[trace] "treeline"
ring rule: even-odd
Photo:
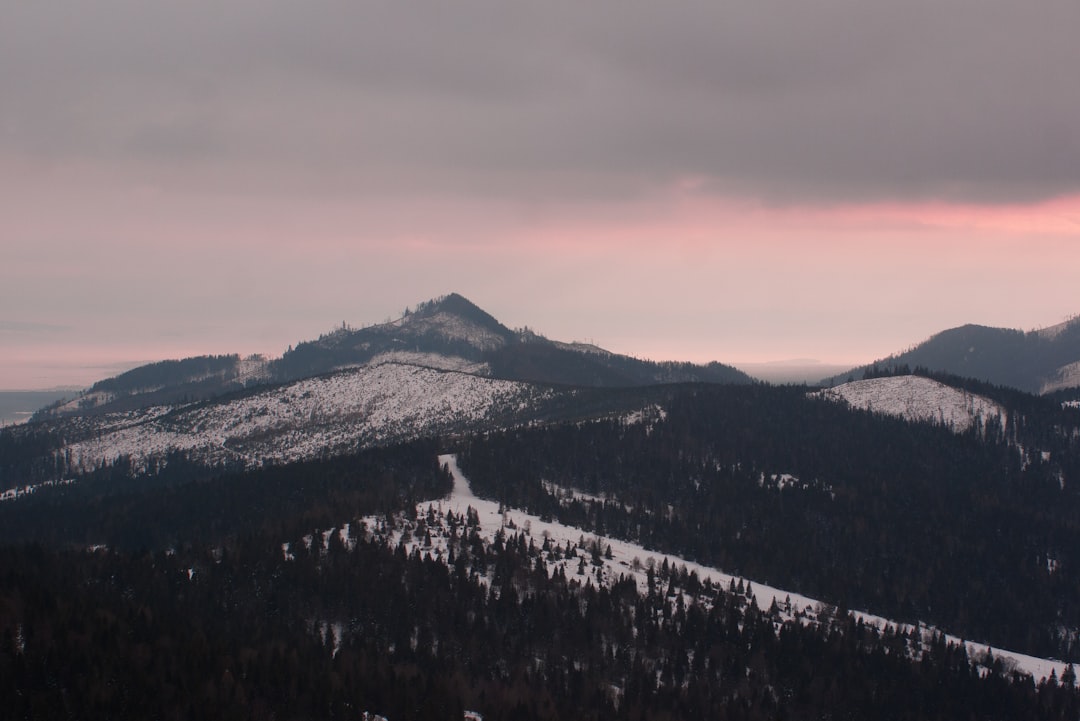
[[[58,457],[56,453],[63,445],[63,437],[60,432],[44,424],[20,424],[18,425],[0,428],[0,491],[19,485],[27,485],[60,478],[67,469],[63,457]]]
[[[107,545],[114,548],[158,550],[190,543],[210,543],[245,534],[270,533],[284,539],[298,528],[339,523],[343,519],[392,510],[449,493],[451,478],[436,464],[437,446],[434,441],[422,441],[393,447],[373,449],[341,457],[253,469],[210,468],[186,461],[182,454],[174,454],[143,474],[133,474],[124,459],[83,477],[71,485],[48,489],[0,505],[0,543],[42,542],[51,545]]]
[[[293,537],[287,559],[277,537],[256,534],[218,546],[192,546],[169,553],[58,551],[36,546],[6,547],[0,555],[0,686],[5,718],[357,718],[366,710],[399,721],[462,718],[464,708],[480,711],[487,721],[547,719],[768,719],[873,718],[908,719],[1075,719],[1080,707],[1076,689],[1055,679],[1038,685],[991,659],[974,659],[939,638],[912,662],[913,642],[902,633],[880,633],[838,613],[823,615],[817,628],[781,619],[777,612],[760,612],[742,593],[704,587],[692,576],[664,567],[647,594],[639,594],[631,580],[606,588],[559,573],[549,575],[522,534],[484,545],[463,519],[449,519],[461,527],[448,561],[335,533]]]
[[[473,439],[464,445],[459,458],[477,493],[568,524],[633,541],[850,608],[868,610],[902,620],[929,622],[955,633],[1037,655],[1074,659],[1080,657],[1075,630],[1080,628],[1080,476],[1076,438],[1060,433],[1047,438],[1048,458],[1035,445],[1023,453],[1016,446],[973,431],[957,436],[946,429],[848,410],[844,405],[806,397],[804,388],[701,386],[674,392],[664,403],[666,421],[631,424],[615,420],[514,430]],[[608,497],[608,501],[560,499],[544,482]]]

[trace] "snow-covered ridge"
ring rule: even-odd
[[[438,525],[448,511],[459,517],[472,517],[478,521],[480,535],[490,544],[499,533],[524,533],[540,545],[578,549],[574,556],[547,554],[544,559],[549,575],[557,570],[569,577],[611,586],[622,577],[634,579],[641,593],[647,592],[649,569],[660,569],[662,564],[696,573],[701,582],[728,588],[746,589],[746,597],[765,613],[775,604],[781,609],[785,619],[810,624],[836,612],[830,605],[798,593],[793,593],[726,573],[719,569],[648,550],[638,545],[612,538],[602,537],[560,523],[542,521],[539,517],[503,507],[498,503],[475,496],[454,455],[441,455],[438,461],[449,468],[454,480],[454,489],[449,497],[437,502],[422,502],[416,506],[416,518],[427,519],[423,531],[418,533],[400,518],[394,529],[386,529],[384,516],[362,518],[358,525],[369,538],[380,538],[393,547],[403,542],[410,553],[415,549],[448,562],[447,542]],[[1053,671],[1060,680],[1068,664],[1056,660],[1033,657],[944,634],[946,642],[965,645],[969,658],[980,659],[988,652],[1021,673],[1030,675],[1037,681],[1048,678]],[[923,644],[929,644],[940,630],[921,624],[915,626],[899,623],[864,611],[853,611],[853,616],[882,631],[888,627],[911,635],[917,633]],[[347,525],[339,531],[344,542],[355,527]],[[283,546],[283,552],[288,559],[288,548]]]
[[[240,461],[250,466],[310,459],[367,446],[396,442],[452,430],[458,427],[511,416],[558,392],[523,383],[483,378],[473,375],[395,363],[385,363],[308,379],[223,402],[174,408],[162,407],[77,420],[82,440],[65,448],[78,468],[88,469],[127,455],[141,469],[152,459],[164,457],[173,451],[184,451],[204,462]]]
[[[949,386],[934,380],[920,376],[906,375],[870,379],[851,382],[810,394],[826,399],[844,402],[852,407],[886,414],[912,421],[936,423],[957,432],[963,432],[975,425],[982,425],[994,418],[1004,425],[1008,414],[1001,405],[982,396]]]

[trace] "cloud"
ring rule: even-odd
[[[0,159],[19,159],[25,167],[88,163],[124,178],[150,179],[172,191],[210,187],[234,193],[497,196],[552,202],[635,197],[693,179],[702,192],[792,204],[939,201],[988,204],[1027,202],[1080,192],[1080,101],[1073,76],[1080,63],[1080,4],[1052,0],[1033,6],[1004,0],[882,3],[829,0],[740,3],[549,2],[528,4],[473,0],[458,2],[189,2],[167,6],[122,0],[22,4],[8,10],[0,34],[0,83],[6,99],[0,117]]]

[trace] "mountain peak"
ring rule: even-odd
[[[491,315],[460,294],[452,293],[418,305],[415,311],[408,313],[395,323],[401,330],[413,336],[436,335],[451,341],[462,341],[478,350],[491,350],[502,347],[513,339],[514,334]]]
[[[471,301],[458,293],[451,293],[419,304],[416,309],[411,315],[429,317],[441,313],[453,315],[480,323],[484,325],[502,327],[500,323],[491,315]]]

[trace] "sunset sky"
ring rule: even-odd
[[[1055,324],[1080,311],[1080,4],[1074,0],[869,3],[826,0],[730,2],[261,1],[61,1],[7,4],[0,19],[0,389],[86,385],[136,363],[206,353],[279,353],[338,325],[377,323],[431,297],[458,291],[512,327],[526,325],[556,340],[589,340],[611,350],[649,358],[738,363],[804,358],[855,365],[899,351],[943,329],[969,322],[1026,329]]]

